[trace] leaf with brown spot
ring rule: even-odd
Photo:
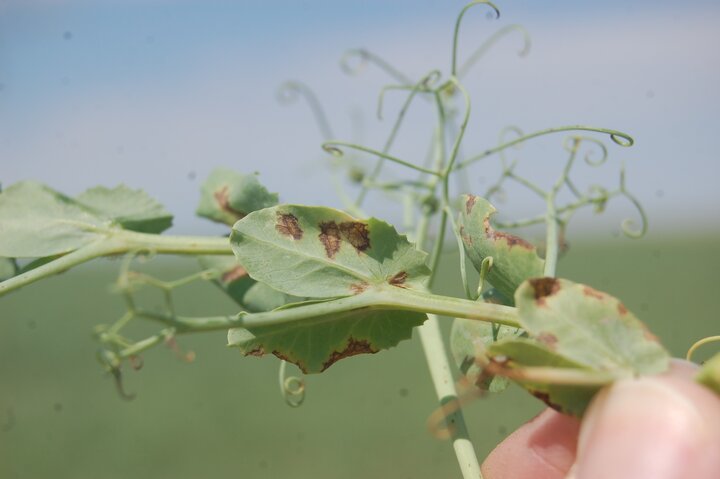
[[[422,289],[430,271],[425,264],[426,254],[418,250],[389,224],[374,218],[359,220],[341,211],[330,208],[295,205],[280,205],[249,214],[234,226],[230,241],[235,255],[251,277],[285,293],[303,297],[320,298],[356,295],[374,287],[391,285],[411,289]]]
[[[465,206],[461,213],[460,225],[461,236],[467,254],[476,269],[480,272],[483,259],[489,256],[493,258],[493,265],[487,275],[487,280],[506,297],[512,299],[515,291],[520,284],[527,279],[542,276],[544,268],[544,262],[537,254],[536,248],[525,240],[513,235],[495,230],[490,223],[491,216],[495,213],[495,209],[488,201],[481,197],[466,194],[463,198]]]
[[[517,291],[515,297],[520,323],[527,332],[541,341],[554,338],[548,345],[556,352],[566,358],[593,370],[611,372],[615,371],[633,374],[654,374],[662,372],[668,368],[669,355],[659,343],[647,335],[645,326],[615,298],[585,285],[561,279],[542,278],[526,281]]]
[[[506,359],[505,365],[509,370],[521,372],[523,368],[536,367],[559,369],[567,369],[580,372],[587,371],[591,375],[591,369],[567,358],[550,349],[545,345],[531,338],[513,338],[509,337],[501,340],[489,346],[487,352],[490,357],[501,357]],[[555,384],[549,381],[541,382],[525,381],[518,378],[514,380],[548,405],[561,412],[580,417],[587,407],[594,394],[599,390],[600,386],[582,386],[562,384]]]
[[[324,245],[327,257],[333,260],[340,247],[341,243],[340,230],[336,222],[332,221],[320,223],[320,233],[319,238],[321,243]]]
[[[300,240],[303,236],[303,231],[300,227],[297,218],[293,214],[285,213],[278,213],[275,228],[281,235],[288,236],[295,240]]]
[[[277,291],[262,283],[258,283],[248,275],[244,267],[239,263],[235,257],[209,255],[198,257],[198,261],[204,270],[214,270],[218,273],[212,281],[216,285],[235,301],[244,310],[250,312],[259,312],[272,310],[290,302],[297,301],[301,299]]]
[[[415,312],[370,309],[364,306],[344,307],[350,301],[357,301],[358,297],[308,301],[296,304],[290,304],[264,315],[283,314],[289,312],[302,316],[302,320],[291,322],[278,321],[278,324],[251,328],[235,328],[228,331],[228,344],[239,349],[244,355],[256,355],[260,352],[269,352],[278,357],[295,364],[306,373],[320,373],[339,360],[359,354],[371,354],[395,346],[401,341],[411,337],[413,328],[423,323],[427,316]],[[247,315],[248,320],[252,321],[253,315]]]
[[[196,214],[203,217],[232,226],[237,221],[251,212],[276,205],[278,201],[278,195],[270,192],[259,182],[255,174],[244,175],[226,168],[218,168],[213,170],[201,187],[201,197]]]

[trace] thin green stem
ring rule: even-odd
[[[383,153],[380,151],[376,150],[356,144],[348,142],[333,140],[322,144],[323,149],[337,157],[341,157],[344,153],[339,147],[344,147],[371,154],[384,159],[391,161],[409,168],[418,171],[435,176],[439,176],[442,174],[437,171],[431,170]]]
[[[99,257],[120,254],[138,250],[144,250],[160,254],[195,255],[207,254],[214,255],[233,255],[228,238],[213,237],[165,236],[119,230],[108,230],[108,236],[80,248],[59,258],[0,283],[0,296],[47,277],[61,273],[78,265]]]
[[[431,314],[428,319],[419,329],[419,333],[436,393],[441,406],[459,400],[455,387],[437,316]],[[445,417],[445,421],[451,434],[452,442],[462,474],[464,478],[476,478],[481,477],[480,466],[463,417],[462,409],[458,407]]]
[[[580,125],[572,125],[545,129],[525,135],[487,150],[458,163],[455,169],[461,169],[473,163],[518,144],[533,138],[553,133],[571,131],[587,131],[608,134],[613,142],[623,147],[631,147],[634,143],[633,138],[627,134],[616,130]]]

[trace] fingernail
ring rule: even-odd
[[[577,460],[569,477],[573,479],[594,479],[599,478],[628,479],[646,478],[663,479],[687,478],[688,464],[706,439],[709,433],[701,415],[691,401],[670,386],[653,378],[621,381],[599,395],[588,411],[580,433]]]

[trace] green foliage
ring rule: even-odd
[[[500,392],[507,388],[510,380],[504,376],[488,375],[484,364],[479,364],[477,359],[484,355],[486,350],[498,341],[515,337],[523,333],[521,329],[466,319],[456,318],[453,322],[451,331],[450,342],[451,350],[456,364],[461,373],[469,379],[471,383],[482,389],[491,392]]]
[[[141,190],[133,190],[122,184],[112,189],[100,186],[86,190],[77,197],[76,201],[101,217],[110,219],[116,224],[125,229],[140,232],[158,234],[164,231],[172,225],[172,215],[166,211],[162,205]]]
[[[170,226],[171,216],[157,203],[140,190],[132,190],[122,186],[112,189],[94,188],[73,199],[37,182],[27,181],[12,185],[0,194],[0,257],[44,257],[67,253],[105,237],[113,230],[125,229],[158,233]],[[87,201],[93,202],[93,206],[88,206]]]
[[[494,358],[499,358],[510,363],[511,367],[520,368],[519,374],[513,376],[513,370],[503,373],[517,380],[521,386],[550,406],[562,412],[580,417],[594,395],[601,386],[603,381],[608,384],[612,379],[603,377],[600,384],[565,384],[559,380],[563,372],[567,371],[579,373],[575,376],[578,383],[582,377],[593,377],[592,370],[576,362],[561,354],[556,353],[546,345],[534,339],[526,338],[511,338],[492,344],[488,347],[487,354]],[[536,375],[535,380],[528,378],[526,373],[530,368],[543,368],[545,375]]]
[[[616,372],[621,375],[656,374],[666,370],[669,363],[669,355],[647,328],[616,298],[582,284],[577,284],[567,280],[550,278],[540,278],[525,282],[517,291],[516,296],[520,323],[529,334],[555,352],[580,364],[598,371]]]
[[[231,329],[228,334],[228,345],[237,347],[245,355],[259,356],[268,353],[295,364],[305,373],[317,373],[323,371],[339,360],[359,354],[370,354],[395,346],[401,341],[411,337],[413,328],[423,323],[427,316],[413,312],[386,310],[374,310],[367,308],[344,308],[342,300],[314,301],[309,303],[318,306],[312,310],[317,312],[301,321],[290,323],[271,324],[259,327]],[[280,307],[281,311],[288,308],[304,309],[309,307],[307,302]]]
[[[472,195],[463,195],[462,200],[460,234],[467,254],[478,272],[482,270],[482,263],[485,258],[492,257],[492,265],[487,274],[487,279],[505,298],[513,298],[517,287],[526,279],[542,276],[544,267],[544,261],[538,257],[535,247],[523,239],[511,234],[497,231],[491,225],[491,217],[497,210],[484,198]]]
[[[381,150],[331,138],[331,129],[316,97],[306,86],[293,82],[286,92],[306,98],[326,139],[322,147],[353,175],[359,189],[355,202],[342,192],[347,212],[326,207],[283,204],[258,181],[257,175],[216,168],[202,185],[197,215],[232,226],[230,238],[167,237],[158,235],[171,225],[172,216],[146,193],[121,186],[111,189],[97,186],[72,199],[36,182],[21,182],[0,193],[0,280],[0,295],[99,256],[127,254],[116,287],[127,303],[127,312],[111,326],[99,326],[95,332],[104,349],[97,355],[122,390],[120,366],[127,360],[136,365],[141,353],[161,343],[175,348],[175,335],[228,329],[228,344],[247,356],[273,355],[297,365],[304,373],[320,373],[341,359],[360,354],[375,353],[409,338],[430,314],[455,317],[450,341],[456,363],[471,382],[483,390],[501,391],[511,379],[558,410],[580,416],[597,390],[617,379],[664,372],[670,363],[668,353],[619,300],[584,285],[553,277],[566,224],[577,209],[591,205],[600,212],[612,197],[624,197],[636,206],[643,223],[638,231],[622,225],[628,236],[640,236],[648,225],[638,201],[627,191],[622,168],[619,187],[612,191],[595,184],[584,194],[569,177],[583,144],[599,146],[603,159],[594,162],[587,153],[584,162],[593,167],[604,165],[608,151],[597,139],[573,135],[564,143],[569,159],[549,191],[520,176],[503,154],[506,149],[530,139],[555,132],[600,132],[622,147],[632,146],[633,139],[620,131],[579,125],[551,128],[526,135],[513,126],[500,134],[500,144],[462,160],[461,145],[470,118],[471,100],[459,77],[484,53],[483,46],[458,69],[457,47],[461,20],[470,7],[482,4],[500,14],[492,2],[477,0],[463,8],[455,25],[450,75],[441,81],[442,73],[436,69],[415,81],[375,55],[361,49],[350,53],[381,68],[400,83],[383,88],[378,106],[381,117],[384,95],[403,91],[407,97]],[[451,190],[450,176],[494,153],[500,155],[502,175],[485,196],[490,197],[511,180],[539,195],[546,209],[542,214],[498,227],[505,229],[545,223],[547,252],[542,260],[533,245],[514,235],[496,230],[491,222],[495,209],[486,198],[465,194],[459,208]],[[409,106],[417,98],[425,98],[438,112],[427,163],[421,165],[389,153]],[[230,296],[243,311],[233,315],[191,318],[177,314],[171,292],[192,282],[210,280]],[[464,253],[458,266],[468,300],[431,293],[449,229],[482,277],[476,293],[469,288]],[[155,253],[198,255],[202,272],[168,282],[130,269],[134,259]],[[363,200],[374,189],[403,198],[405,231],[413,231],[417,246],[389,224],[363,213]],[[450,388],[442,400],[445,407],[455,394],[435,319],[421,333],[438,391]],[[163,328],[151,336],[134,342],[125,333],[125,327],[138,318],[155,321]],[[142,309],[134,293],[147,285],[160,291],[165,301],[164,308]],[[416,173],[418,177],[381,181],[382,168],[387,161]],[[374,167],[358,177],[356,160],[344,157],[344,149],[378,158]],[[718,391],[718,355],[703,368],[697,379]],[[468,477],[480,475],[471,446],[465,450]],[[464,429],[459,414],[445,418],[456,427],[451,436]],[[563,206],[556,204],[559,193],[566,188],[573,199]],[[18,272],[13,258],[38,258]],[[487,279],[495,293],[476,301]],[[516,133],[517,139],[503,140],[506,131]],[[289,387],[280,372],[283,392]]]
[[[201,197],[196,214],[214,221],[232,226],[235,222],[252,212],[260,209],[276,205],[278,201],[278,194],[269,192],[258,180],[255,174],[243,174],[224,168],[214,169],[201,187]]]
[[[419,251],[390,225],[377,219],[359,220],[341,211],[329,208],[292,205],[281,205],[252,213],[234,225],[231,240],[233,250],[239,261],[253,278],[287,294],[315,298],[339,297],[358,294],[372,287],[387,284],[401,288],[422,289],[429,275],[429,270],[425,264],[425,253]]]

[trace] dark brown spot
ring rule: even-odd
[[[246,270],[240,265],[237,265],[231,269],[224,272],[221,277],[221,281],[224,283],[231,283],[244,277],[248,274]]]
[[[605,294],[588,286],[584,286],[583,289],[583,294],[590,297],[601,300],[605,299]]]
[[[230,214],[234,216],[238,220],[243,218],[247,213],[236,210],[230,206],[229,199],[229,189],[228,185],[224,185],[224,186],[214,192],[213,196],[220,209],[221,210]]]
[[[356,295],[359,294],[363,293],[367,289],[369,285],[364,282],[360,282],[362,283],[355,283],[350,285],[350,289],[352,293]]]
[[[560,285],[557,279],[549,277],[530,279],[529,283],[534,292],[534,298],[537,300],[539,304],[543,304],[545,297],[555,294],[560,289]]]
[[[404,284],[408,276],[407,272],[403,271],[400,271],[400,272],[391,277],[388,281],[389,284],[393,286],[400,287],[405,287]]]
[[[333,351],[328,360],[323,363],[322,372],[331,366],[331,365],[340,360],[352,356],[362,354],[373,354],[379,351],[377,349],[373,348],[367,340],[357,340],[351,337],[348,340],[347,346],[341,351]]]
[[[245,353],[245,356],[255,356],[259,357],[264,355],[265,351],[263,347],[261,346],[257,346],[256,348],[252,350]]]
[[[542,332],[535,338],[540,342],[549,347],[549,349],[554,350],[555,346],[558,341],[557,337],[553,334],[548,332]]]
[[[339,228],[343,238],[347,241],[359,252],[363,252],[370,248],[370,243],[368,225],[362,222],[357,221],[353,222],[346,222],[340,223]]]
[[[483,220],[485,235],[489,240],[497,242],[498,241],[504,240],[510,248],[517,246],[530,250],[534,249],[533,245],[523,238],[508,233],[497,231],[490,225],[489,215]]]
[[[627,314],[628,310],[627,309],[623,304],[619,302],[617,306],[618,311],[620,315],[624,315]]]
[[[299,361],[291,358],[277,350],[272,350],[272,354],[278,358],[289,363],[294,364],[305,374],[309,373],[308,372],[306,365]]]
[[[477,198],[475,195],[468,195],[468,197],[466,201],[466,212],[469,216],[476,202]]]
[[[558,404],[551,401],[548,393],[535,390],[528,388],[526,389],[534,396],[539,399],[543,402],[549,407],[557,411],[563,413],[567,413],[562,406]]]
[[[333,221],[328,222],[323,222],[319,224],[321,232],[319,235],[320,242],[324,245],[328,258],[333,259],[340,248],[341,242],[339,225]]]
[[[295,240],[300,240],[303,235],[303,230],[300,228],[297,217],[289,213],[277,213],[277,217],[276,230],[281,234],[292,237]]]

